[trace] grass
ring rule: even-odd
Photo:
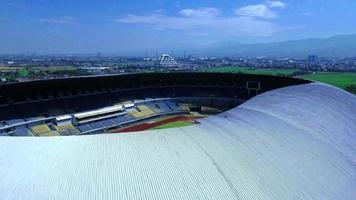
[[[58,71],[69,70],[69,71],[78,69],[78,68],[70,66],[59,66],[61,67],[54,66],[50,66],[52,67],[44,68],[44,69],[49,71],[52,72]]]
[[[300,71],[296,69],[260,69],[249,67],[242,67],[232,66],[228,66],[226,67],[216,67],[208,69],[204,69],[203,71],[208,72],[230,73],[237,73],[254,74],[275,75],[291,75],[295,72]]]
[[[192,122],[180,121],[176,121],[174,122],[168,123],[163,125],[152,128],[152,130],[160,129],[164,129],[171,128],[180,127],[189,126],[195,124]]]
[[[344,89],[348,86],[354,84],[352,85],[356,85],[356,73],[348,72],[350,73],[344,72],[319,72],[321,73],[307,74],[309,75],[298,76],[298,78],[306,79],[310,80],[317,81],[329,84]]]
[[[0,71],[5,70],[22,70],[26,68],[27,69],[31,71],[39,71],[44,70],[52,72],[68,70],[70,71],[78,69],[78,68],[71,66],[58,66],[42,67],[32,66],[25,68],[27,67],[19,66],[12,67],[4,66],[0,66]]]
[[[308,75],[297,76],[297,78],[305,79],[315,81],[326,83],[344,89],[351,85],[356,85],[356,73],[350,72],[318,72],[320,73],[306,74]],[[295,72],[300,71],[297,69],[260,69],[248,67],[226,66],[228,67],[216,67],[202,70],[208,72],[232,73],[239,73],[263,75],[282,75],[291,76]]]
[[[30,68],[31,70],[36,71],[48,71],[52,73],[54,72],[65,71],[73,71],[78,69],[78,68],[70,66],[50,66],[48,67],[34,67]]]

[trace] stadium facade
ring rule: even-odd
[[[356,199],[356,97],[347,92],[328,85],[284,77],[231,74],[169,73],[167,74],[136,74],[116,76],[88,77],[31,82],[8,85],[0,87],[1,101],[1,117],[4,135],[20,136],[25,130],[26,134],[36,136],[33,126],[53,124],[58,127],[58,118],[73,111],[83,115],[90,115],[87,110],[94,110],[100,115],[95,117],[95,121],[116,119],[119,115],[109,116],[126,106],[142,107],[141,113],[154,117],[168,107],[170,112],[179,111],[182,105],[206,106],[222,109],[220,113],[196,120],[200,123],[193,126],[131,133],[83,135],[71,116],[71,124],[78,131],[71,134],[82,136],[52,137],[0,137],[0,168],[2,172],[0,184],[0,199]],[[109,109],[115,110],[107,115],[101,116]],[[109,133],[110,129],[103,128],[99,131]],[[155,109],[152,104],[165,105]],[[127,103],[115,104],[116,100]],[[148,107],[153,113],[145,112]],[[61,131],[57,130],[58,135],[64,135]],[[137,114],[138,120],[143,116]],[[131,117],[135,117],[134,113],[130,113]]]

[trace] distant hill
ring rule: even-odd
[[[237,43],[239,44],[226,44],[208,48],[201,53],[207,54],[226,56],[241,56],[256,57],[260,56],[273,57],[305,57],[312,54],[317,56],[334,57],[351,57],[356,56],[356,34],[351,35],[342,35],[334,36],[329,38],[321,39],[307,39],[295,40],[279,42],[267,43],[245,44]]]

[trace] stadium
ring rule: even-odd
[[[0,199],[356,199],[356,97],[350,93],[329,85],[294,78],[258,75],[215,73],[145,73],[102,76],[79,77],[15,83],[0,86],[0,136],[0,169],[3,173],[0,179]]]
[[[150,123],[153,129],[152,121],[159,122],[160,125],[171,122],[178,116],[195,119],[219,113],[233,108],[259,93],[286,86],[305,83],[309,81],[287,78],[280,78],[264,76],[256,76],[235,74],[169,73],[155,74],[134,74],[94,77],[86,77],[38,81],[6,85],[1,88],[0,117],[0,131],[1,135],[18,136],[56,136],[96,134],[111,132],[126,132],[130,130],[147,130],[144,126],[134,126],[143,123]],[[174,118],[169,120],[170,116]]]

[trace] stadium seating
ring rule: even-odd
[[[112,120],[115,124],[119,124],[127,120],[123,117],[125,116],[119,116],[112,119]]]
[[[200,103],[205,100],[199,97],[191,99],[187,98],[170,99],[166,98],[150,99],[121,102],[117,101],[109,105],[111,106],[117,104],[131,104],[136,106],[126,110],[127,114],[104,119],[99,119],[96,121],[87,122],[84,124],[74,126],[70,123],[54,125],[46,121],[36,121],[39,119],[45,119],[44,116],[27,115],[30,116],[24,120],[20,118],[7,120],[3,125],[3,126],[21,123],[22,122],[29,122],[35,120],[33,123],[28,124],[29,129],[24,125],[20,127],[16,127],[15,131],[9,133],[12,135],[25,135],[32,134],[38,136],[70,135],[89,134],[94,134],[101,131],[115,127],[133,124],[137,121],[149,117],[154,117],[166,114],[170,114],[173,112],[189,112],[190,103],[179,103],[182,102],[195,102]],[[44,107],[52,107],[58,106],[54,109],[48,111],[44,108],[38,112],[44,114],[45,112],[53,114],[64,113],[69,114],[73,114],[80,110],[88,111],[87,109],[92,110],[94,104],[99,103],[95,100],[86,100],[89,102],[85,102],[84,95],[75,99],[58,99],[52,102],[47,102],[43,103]],[[22,108],[21,104],[16,106],[17,110]],[[38,108],[39,102],[35,102],[35,108]],[[16,128],[22,132],[17,134]],[[76,101],[81,98],[81,103]],[[209,99],[205,102],[209,105]],[[33,108],[26,108],[29,109],[33,111]],[[15,111],[13,115],[17,115]],[[94,107],[97,108],[98,104]]]
[[[88,125],[81,125],[77,126],[77,127],[81,133],[86,132],[92,130],[90,126]]]
[[[137,119],[147,117],[155,114],[155,112],[147,106],[145,105],[141,105],[137,106],[135,110],[130,111],[129,114],[130,115]]]
[[[177,102],[173,101],[166,101],[166,102],[168,106],[171,110],[176,111],[181,110],[179,106],[180,106]]]
[[[57,131],[55,131],[51,130],[47,124],[43,124],[39,125],[36,125],[31,127],[30,129],[33,134],[37,136],[57,136],[59,135]]]
[[[52,131],[50,129],[47,125],[39,125],[31,127],[31,130],[34,134],[39,135],[40,135],[44,133]]]
[[[157,113],[163,113],[170,112],[172,111],[165,102],[166,101],[151,101],[149,102],[145,102],[145,104],[151,108],[151,109]]]
[[[60,124],[62,125],[55,126],[56,130],[57,130],[58,134],[63,135],[75,135],[79,133],[79,131],[71,124]]]
[[[14,133],[13,134],[17,136],[25,136],[32,135],[29,130],[26,126],[17,126]]]
[[[125,121],[130,121],[135,119],[133,117],[129,115],[125,115],[124,117]]]

